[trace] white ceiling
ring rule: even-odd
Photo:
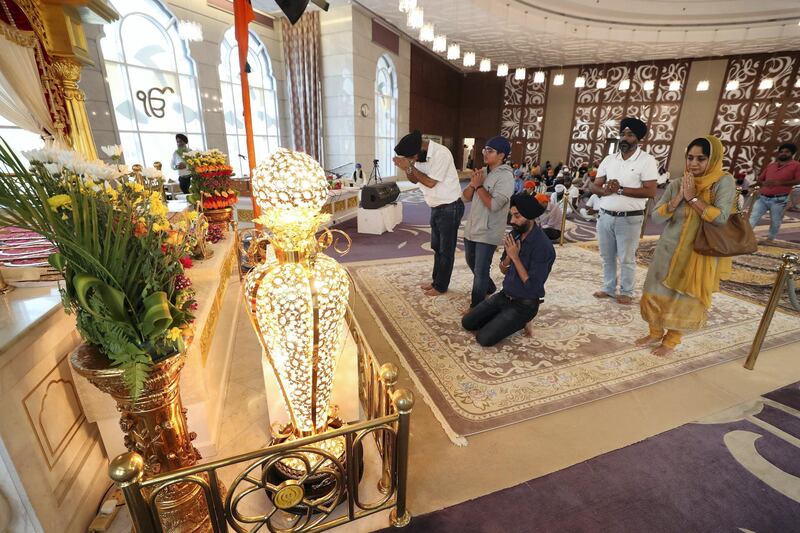
[[[417,0],[424,10],[425,22],[434,22],[436,34],[445,33],[449,42],[460,43],[462,51],[474,51],[479,59],[490,58],[494,69],[502,61],[514,66],[551,66],[740,54],[746,53],[800,50],[800,0],[713,0],[701,1],[667,0],[471,0]],[[398,0],[357,0],[361,5],[387,21],[413,39],[418,41],[418,32],[405,26],[406,16],[398,10]],[[478,66],[465,69],[458,60],[453,65],[465,71],[476,70]],[[254,4],[271,4],[271,0],[255,0]]]

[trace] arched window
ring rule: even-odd
[[[175,145],[175,133],[186,133],[189,139],[189,147],[193,149],[206,149],[195,63],[190,57],[187,45],[179,38],[176,18],[157,0],[112,0],[112,4],[121,15],[120,19],[106,28],[106,36],[100,41],[116,120],[127,164],[141,163],[149,167],[155,161],[161,161],[167,170]]]
[[[247,62],[250,67],[248,78],[250,90],[251,110],[256,160],[255,164],[272,154],[280,145],[278,110],[276,84],[272,71],[270,59],[263,44],[254,32],[250,32],[248,41],[249,45]],[[231,163],[240,176],[248,175],[247,148],[243,114],[242,93],[237,45],[235,37],[234,28],[230,28],[225,34],[221,47],[221,63],[219,69],[221,84],[225,127]]]
[[[397,105],[398,95],[396,71],[393,63],[388,55],[382,55],[377,61],[375,88],[375,143],[376,156],[380,161],[380,171],[382,176],[395,175],[392,159],[394,155],[393,149],[397,141]]]

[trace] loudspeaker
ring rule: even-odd
[[[377,209],[395,201],[398,197],[400,193],[399,188],[395,182],[384,182],[375,184],[367,185],[362,188],[360,207],[367,209]]]

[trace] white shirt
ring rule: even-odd
[[[657,181],[659,176],[656,160],[653,156],[637,147],[633,155],[626,160],[622,156],[621,152],[606,156],[600,164],[597,174],[598,178],[605,177],[607,182],[615,178],[623,188],[642,188],[645,181]],[[617,194],[613,194],[600,197],[600,209],[619,212],[644,210],[647,202],[647,198],[635,198]]]
[[[185,162],[184,161],[177,149],[173,154],[171,162],[171,168],[178,171],[178,177],[185,177],[191,175],[191,170],[187,167],[183,169],[178,169],[178,165]],[[188,146],[186,151],[189,151]]]
[[[435,207],[452,203],[459,199],[462,193],[452,154],[447,148],[430,140],[427,151],[426,163],[418,162],[414,164],[416,168],[437,182],[434,187],[430,188],[419,182],[419,187],[428,206]]]

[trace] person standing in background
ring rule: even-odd
[[[181,190],[183,194],[188,194],[189,192],[191,180],[191,172],[182,157],[184,153],[190,150],[188,146],[188,137],[184,134],[179,133],[175,136],[177,147],[172,156],[171,164],[171,168],[178,171],[178,179]]]
[[[761,172],[756,183],[760,188],[760,194],[752,208],[750,219],[750,225],[754,228],[766,212],[770,211],[770,227],[768,233],[767,241],[772,241],[777,237],[792,189],[795,185],[800,185],[800,162],[792,158],[797,153],[797,146],[791,143],[784,143],[779,147],[777,160],[771,163]]]
[[[464,231],[464,245],[466,262],[474,276],[472,287],[470,309],[483,301],[486,296],[495,292],[496,288],[490,276],[491,263],[497,247],[502,244],[505,231],[510,199],[514,192],[514,176],[509,165],[504,162],[511,150],[511,143],[502,136],[496,136],[488,140],[483,150],[483,157],[487,169],[476,169],[469,184],[463,191],[463,201],[472,203]]]

